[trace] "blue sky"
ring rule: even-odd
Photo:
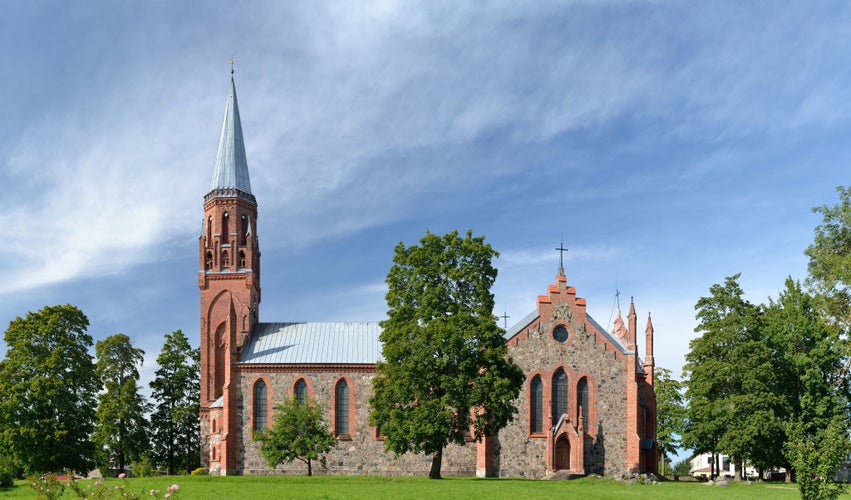
[[[488,2],[177,2],[5,2],[0,8],[5,117],[0,123],[0,237],[5,252],[0,264],[0,323],[50,304],[72,303],[87,313],[96,340],[122,331],[147,352],[144,376],[150,378],[164,334],[180,328],[198,345],[197,239],[227,96],[231,55],[237,57],[236,82],[253,191],[260,205],[258,234],[263,255],[261,321],[383,320],[385,278],[396,242],[414,243],[425,233],[473,229],[500,251],[495,312],[522,319],[556,276],[560,240],[567,246],[566,274],[599,323],[610,326],[616,288],[624,305],[634,295],[642,331],[648,310],[654,315],[657,364],[679,373],[695,326],[693,305],[712,285],[737,272],[750,301],[762,302],[782,288],[785,277],[806,278],[806,248],[819,221],[811,207],[836,202],[835,186],[846,184],[851,148],[851,7],[843,2]]]

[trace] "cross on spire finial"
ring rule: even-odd
[[[564,275],[563,260],[563,253],[569,250],[563,246],[563,239],[561,243],[560,242],[560,247],[554,249],[560,252],[559,271],[559,275]]]
[[[504,320],[504,329],[508,330],[507,329],[507,319],[511,317],[508,314],[507,316],[507,312],[504,312],[503,315],[499,316]]]
[[[234,72],[234,66],[236,62],[237,61],[235,57],[233,57],[230,59],[231,69],[231,73],[233,76]]]

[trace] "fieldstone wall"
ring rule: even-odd
[[[252,425],[253,403],[251,392],[256,381],[262,377],[267,383],[273,403],[270,407],[270,424],[274,406],[292,396],[295,382],[302,377],[307,382],[309,396],[320,404],[329,426],[333,429],[333,409],[335,385],[341,377],[345,377],[354,403],[350,415],[350,440],[339,439],[333,450],[327,456],[327,470],[322,470],[318,463],[313,465],[313,474],[344,475],[427,475],[431,466],[431,456],[408,454],[396,458],[392,453],[384,452],[384,442],[376,436],[375,428],[368,424],[369,402],[372,392],[371,381],[375,374],[373,367],[356,369],[336,369],[329,365],[305,371],[298,371],[291,369],[279,369],[275,371],[260,371],[242,364],[237,374],[240,392],[237,401],[239,426],[236,468],[246,475],[305,475],[308,467],[299,460],[270,469],[259,450],[259,443],[252,439]],[[441,472],[447,476],[474,476],[476,468],[476,442],[471,442],[464,446],[449,446],[444,451]]]

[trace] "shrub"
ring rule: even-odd
[[[56,474],[52,473],[48,473],[41,476],[30,476],[26,479],[28,484],[35,492],[36,498],[40,500],[51,500],[61,498],[65,487],[64,483],[56,479]]]
[[[158,471],[148,456],[143,456],[140,460],[131,464],[131,469],[134,476],[139,477],[152,477],[158,475]]]
[[[204,476],[209,475],[209,470],[203,467],[200,467],[191,471],[191,476]]]
[[[19,472],[9,457],[4,456],[0,456],[0,488],[8,488],[14,485],[14,480],[19,476]]]

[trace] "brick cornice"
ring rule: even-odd
[[[238,363],[235,365],[240,372],[249,373],[271,372],[280,373],[293,373],[316,372],[334,373],[339,372],[368,373],[376,373],[375,364],[327,364],[323,363],[311,364],[266,364],[244,363]]]

